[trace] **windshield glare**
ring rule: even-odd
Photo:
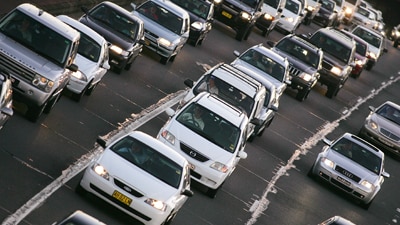
[[[282,51],[306,63],[312,67],[316,69],[318,69],[319,65],[319,56],[317,53],[310,51],[302,46],[294,42],[289,39],[284,39],[278,43],[275,47],[281,51]]]

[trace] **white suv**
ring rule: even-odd
[[[217,192],[225,181],[231,174],[234,170],[240,159],[247,159],[247,153],[243,151],[246,143],[246,131],[248,122],[248,118],[244,113],[215,95],[207,92],[202,92],[188,102],[181,108],[175,112],[158,133],[157,138],[162,142],[171,147],[186,158],[189,162],[191,166],[191,178],[208,188],[207,193],[209,197],[214,198]]]
[[[235,68],[228,64],[220,63],[210,69],[199,78],[195,84],[192,80],[188,79],[183,82],[191,89],[183,99],[181,104],[190,100],[194,96],[203,91],[209,92],[218,95],[218,96],[246,113],[249,119],[247,138],[251,142],[256,135],[261,135],[265,128],[268,127],[274,117],[277,108],[274,103],[270,104],[276,100],[270,98],[275,96],[275,91],[271,92],[269,88],[268,91],[265,86],[255,78],[256,74],[252,77],[252,71],[243,72]]]

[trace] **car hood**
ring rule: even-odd
[[[79,70],[85,74],[87,76],[93,74],[93,72],[97,67],[97,63],[94,62],[86,58],[79,54],[78,53],[75,59],[75,64],[78,65]]]
[[[335,162],[336,166],[339,166],[357,176],[362,180],[367,180],[370,182],[375,183],[379,180],[379,176],[373,172],[364,167],[350,159],[337,152],[333,150],[329,150],[326,155],[326,157],[334,162]],[[345,177],[344,174],[343,177]]]
[[[226,165],[231,165],[233,160],[235,156],[234,154],[227,151],[218,146],[201,136],[174,120],[173,122],[170,122],[169,126],[165,128],[174,135],[176,139],[185,144],[189,146],[213,161],[217,161],[222,163]],[[189,156],[185,155],[184,156],[190,159],[192,159]]]
[[[131,39],[123,35],[118,33],[117,31],[111,30],[110,31],[111,28],[87,16],[82,16],[79,21],[88,26],[105,38],[107,41],[114,45],[116,45],[125,50],[129,51],[135,44],[134,40]]]
[[[173,43],[177,43],[180,39],[182,37],[169,30],[163,26],[146,17],[139,13],[135,11],[134,10],[133,14],[138,17],[144,22],[144,26],[145,30],[149,31],[155,35],[159,37],[160,37],[164,38]]]
[[[398,136],[400,136],[400,125],[385,118],[375,113],[371,116],[371,120],[376,122],[381,130],[383,128],[386,130]]]
[[[113,178],[116,178],[129,185],[137,191],[144,194],[145,196],[160,200],[166,201],[172,196],[177,193],[177,189],[174,188],[155,177],[146,172],[128,161],[124,159],[112,151],[107,148],[96,162],[103,166]]]
[[[295,57],[285,52],[275,48],[273,50],[283,57],[286,57],[291,65],[296,68],[300,70],[309,74],[313,74],[316,73],[317,69],[310,67],[309,65]]]

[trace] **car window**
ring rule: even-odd
[[[373,172],[378,175],[380,174],[381,170],[382,163],[382,159],[376,155],[370,150],[366,149],[362,146],[345,138],[341,138],[343,139],[338,140],[331,148],[335,151],[348,158],[360,165]]]
[[[317,32],[311,37],[310,41],[315,45],[320,48],[325,52],[323,53],[327,53],[333,56],[341,61],[346,63],[350,62],[350,58],[352,53],[352,49],[347,47],[329,36],[326,35],[321,32]]]
[[[304,62],[314,68],[318,69],[319,65],[319,56],[316,52],[308,50],[309,49],[305,48],[297,43],[287,38],[285,38],[280,41],[275,47],[281,51],[285,52],[290,55]]]
[[[322,0],[321,3],[321,7],[322,7],[332,12],[335,6],[334,2],[333,2],[329,0]]]
[[[223,149],[229,152],[233,153],[237,147],[239,141],[240,135],[240,129],[219,115],[208,109],[194,102],[189,106],[182,110],[176,118],[177,121],[189,129],[198,134],[209,141],[217,145]],[[200,118],[198,116],[200,110]]]
[[[367,45],[364,44],[360,42],[356,41],[356,52],[361,55],[364,56],[368,55],[367,54]]]
[[[278,8],[279,2],[279,0],[264,0],[264,3],[268,5],[269,5],[274,8]]]
[[[381,37],[378,36],[370,32],[359,27],[360,28],[356,28],[352,33],[358,36],[364,40],[368,43],[377,48],[381,48],[380,47],[382,41]]]
[[[258,4],[260,0],[239,0],[252,8],[255,8]]]
[[[208,74],[201,80],[197,83],[194,89],[194,94],[198,95],[197,94],[204,91],[218,95],[222,99],[235,106],[241,109],[250,117],[254,104],[254,99],[244,93],[239,89],[219,78],[210,74]]]
[[[288,0],[287,2],[286,0],[285,9],[286,9],[295,14],[298,14],[300,8],[299,4],[290,0]]]
[[[56,64],[62,66],[66,65],[71,48],[72,42],[66,38],[38,21],[35,20],[22,12],[15,10],[4,19],[2,21],[0,25],[0,31],[11,38],[28,48],[38,53],[43,57],[46,58]]]
[[[99,44],[89,36],[82,32],[80,32],[81,36],[80,41],[78,47],[78,53],[89,60],[97,63],[100,57],[101,49],[101,45]],[[77,30],[79,29],[73,28]]]
[[[161,153],[140,141],[130,136],[127,136],[116,143],[110,148],[111,150],[126,160],[154,176],[155,177],[173,187],[178,188],[181,180],[183,169],[182,167]]]
[[[201,0],[170,0],[173,2],[184,9],[200,17],[201,18],[206,20],[208,16],[211,9],[212,4],[207,4],[205,1]]]
[[[381,116],[399,125],[400,125],[400,111],[390,105],[386,105],[385,103],[385,105],[379,108],[376,113]]]
[[[184,19],[176,15],[172,12],[165,8],[151,1],[148,1],[141,5],[137,10],[139,13],[161,25],[174,33],[180,35],[182,34],[182,32],[186,31],[186,27]]]

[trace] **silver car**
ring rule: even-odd
[[[325,144],[327,144],[319,154],[308,174],[313,177],[317,177],[329,183],[359,201],[363,208],[367,210],[380,190],[385,177],[388,178],[389,174],[384,169],[384,153],[380,150],[364,140],[350,133],[346,133],[334,141],[324,139]]]
[[[161,56],[160,62],[163,64],[174,60],[177,55],[188,40],[190,28],[190,18],[188,12],[170,1],[158,0],[148,0],[138,6],[131,4],[134,10],[132,14],[140,18],[144,23],[145,35],[145,39],[147,43],[146,47]]]
[[[400,106],[390,101],[383,102],[383,104],[376,108],[371,106],[369,107],[370,113],[367,117],[364,124],[358,135],[369,141],[375,145],[383,149],[387,150],[400,156]]]

